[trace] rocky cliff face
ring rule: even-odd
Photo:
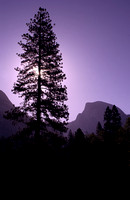
[[[18,127],[11,124],[13,123],[11,121],[4,118],[3,116],[5,112],[6,111],[10,110],[13,106],[13,105],[4,92],[0,90],[0,137],[7,137],[11,135],[15,134],[18,129]]]
[[[89,133],[96,132],[96,127],[99,120],[103,127],[104,123],[104,114],[107,107],[108,105],[112,110],[113,105],[105,102],[98,101],[96,102],[90,103],[86,103],[85,108],[83,112],[79,114],[78,115],[75,121],[73,121],[68,124],[68,128],[72,130],[74,132],[79,128],[81,128],[82,129],[84,133]],[[122,122],[122,124],[123,126],[128,116],[119,108],[118,109],[118,110],[121,116]]]

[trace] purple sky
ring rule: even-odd
[[[78,113],[82,112],[86,102],[103,101],[114,104],[122,109],[126,114],[130,114],[130,0],[0,0],[0,79],[0,89],[4,91],[12,102],[17,106],[21,100],[19,100],[17,95],[12,94],[11,89],[13,88],[13,84],[16,80],[17,75],[14,68],[20,65],[20,60],[15,53],[22,51],[17,43],[21,38],[22,34],[27,32],[26,23],[37,13],[39,6],[46,8],[49,13],[53,23],[56,23],[54,30],[57,36],[57,40],[60,45],[60,50],[63,55],[63,71],[66,73],[67,79],[65,83],[68,89],[68,102],[70,117],[69,122],[75,119]]]

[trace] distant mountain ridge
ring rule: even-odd
[[[97,102],[87,103],[86,103],[85,107],[82,113],[78,114],[76,120],[73,121],[68,124],[68,128],[70,129],[74,132],[79,128],[81,128],[82,129],[84,133],[89,133],[96,132],[96,127],[99,120],[103,127],[104,123],[103,121],[104,119],[104,114],[107,107],[108,105],[111,109],[113,105],[105,102],[99,101],[95,101]],[[0,90],[0,137],[7,137],[12,135],[16,133],[18,129],[18,126],[14,126],[11,121],[4,118],[3,115],[5,112],[6,111],[10,110],[13,106],[13,105],[4,92]],[[117,107],[119,112],[121,116],[122,121],[122,125],[124,125],[126,121],[127,118],[130,117],[130,115],[126,115],[121,109]]]
[[[68,124],[68,128],[72,130],[72,132],[74,132],[79,128],[81,128],[84,133],[95,133],[96,131],[96,127],[99,120],[102,126],[104,126],[104,114],[107,107],[108,105],[112,110],[113,105],[105,102],[99,101],[95,101],[97,102],[86,103],[85,107],[82,113],[78,114],[76,120],[73,121]],[[117,107],[118,110],[120,114],[122,121],[121,121],[123,126],[124,125],[126,121],[126,120],[129,116],[130,115],[126,115],[121,109]]]

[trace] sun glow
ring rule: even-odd
[[[39,67],[34,67],[33,70],[34,73],[37,77],[39,75],[38,68]]]

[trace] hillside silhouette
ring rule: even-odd
[[[16,134],[16,133],[18,130],[18,128],[20,126],[16,125],[14,126],[11,121],[4,118],[4,116],[5,112],[10,110],[14,107],[12,103],[4,92],[0,90],[0,137],[8,137],[14,134]]]

